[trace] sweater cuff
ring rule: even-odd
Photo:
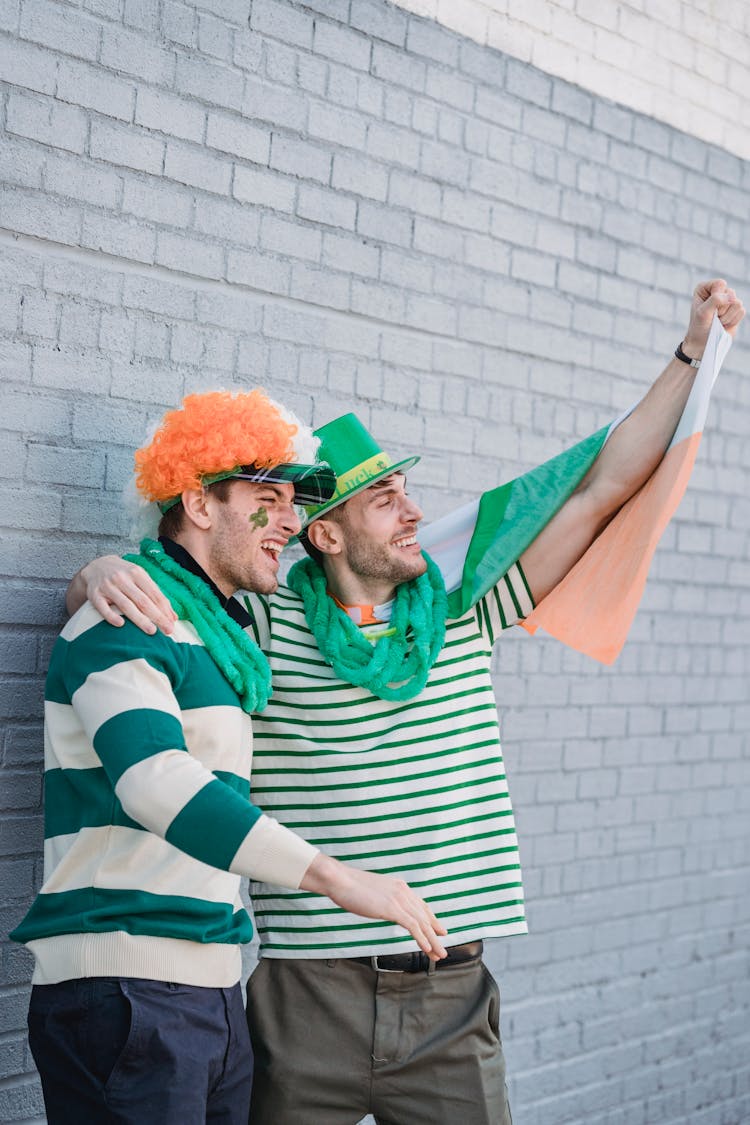
[[[298,889],[308,867],[320,851],[272,818],[262,814],[237,851],[229,868],[231,872],[246,876],[256,881]]]

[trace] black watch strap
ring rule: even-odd
[[[690,358],[683,350],[681,341],[675,350],[674,354],[676,358],[696,369],[700,367],[702,360]]]

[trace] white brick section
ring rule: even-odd
[[[745,158],[750,157],[750,123],[746,110],[750,93],[750,25],[746,0],[732,0],[719,6],[695,0],[660,0],[644,4],[642,0],[393,0],[399,8],[434,21],[481,44],[495,48],[576,85],[666,123]],[[419,55],[421,43],[410,35],[407,46]]]

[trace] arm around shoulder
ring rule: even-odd
[[[105,620],[112,625],[121,627],[127,618],[145,633],[153,634],[157,628],[166,633],[172,632],[176,616],[168,600],[144,569],[115,555],[98,557],[80,569],[71,581],[66,592],[66,606],[70,615],[76,612],[85,601],[89,600]]]

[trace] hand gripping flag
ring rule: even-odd
[[[622,508],[566,576],[522,623],[532,635],[539,627],[567,645],[606,664],[613,663],[621,651],[642,596],[651,560],[662,534],[685,492],[702,434],[712,389],[732,341],[715,317],[695,382],[670,444],[652,476]],[[493,587],[518,559],[578,486],[615,429],[632,413],[633,407],[612,423],[563,453],[430,525],[420,533],[420,541],[442,569],[449,595],[449,617],[460,617]]]

